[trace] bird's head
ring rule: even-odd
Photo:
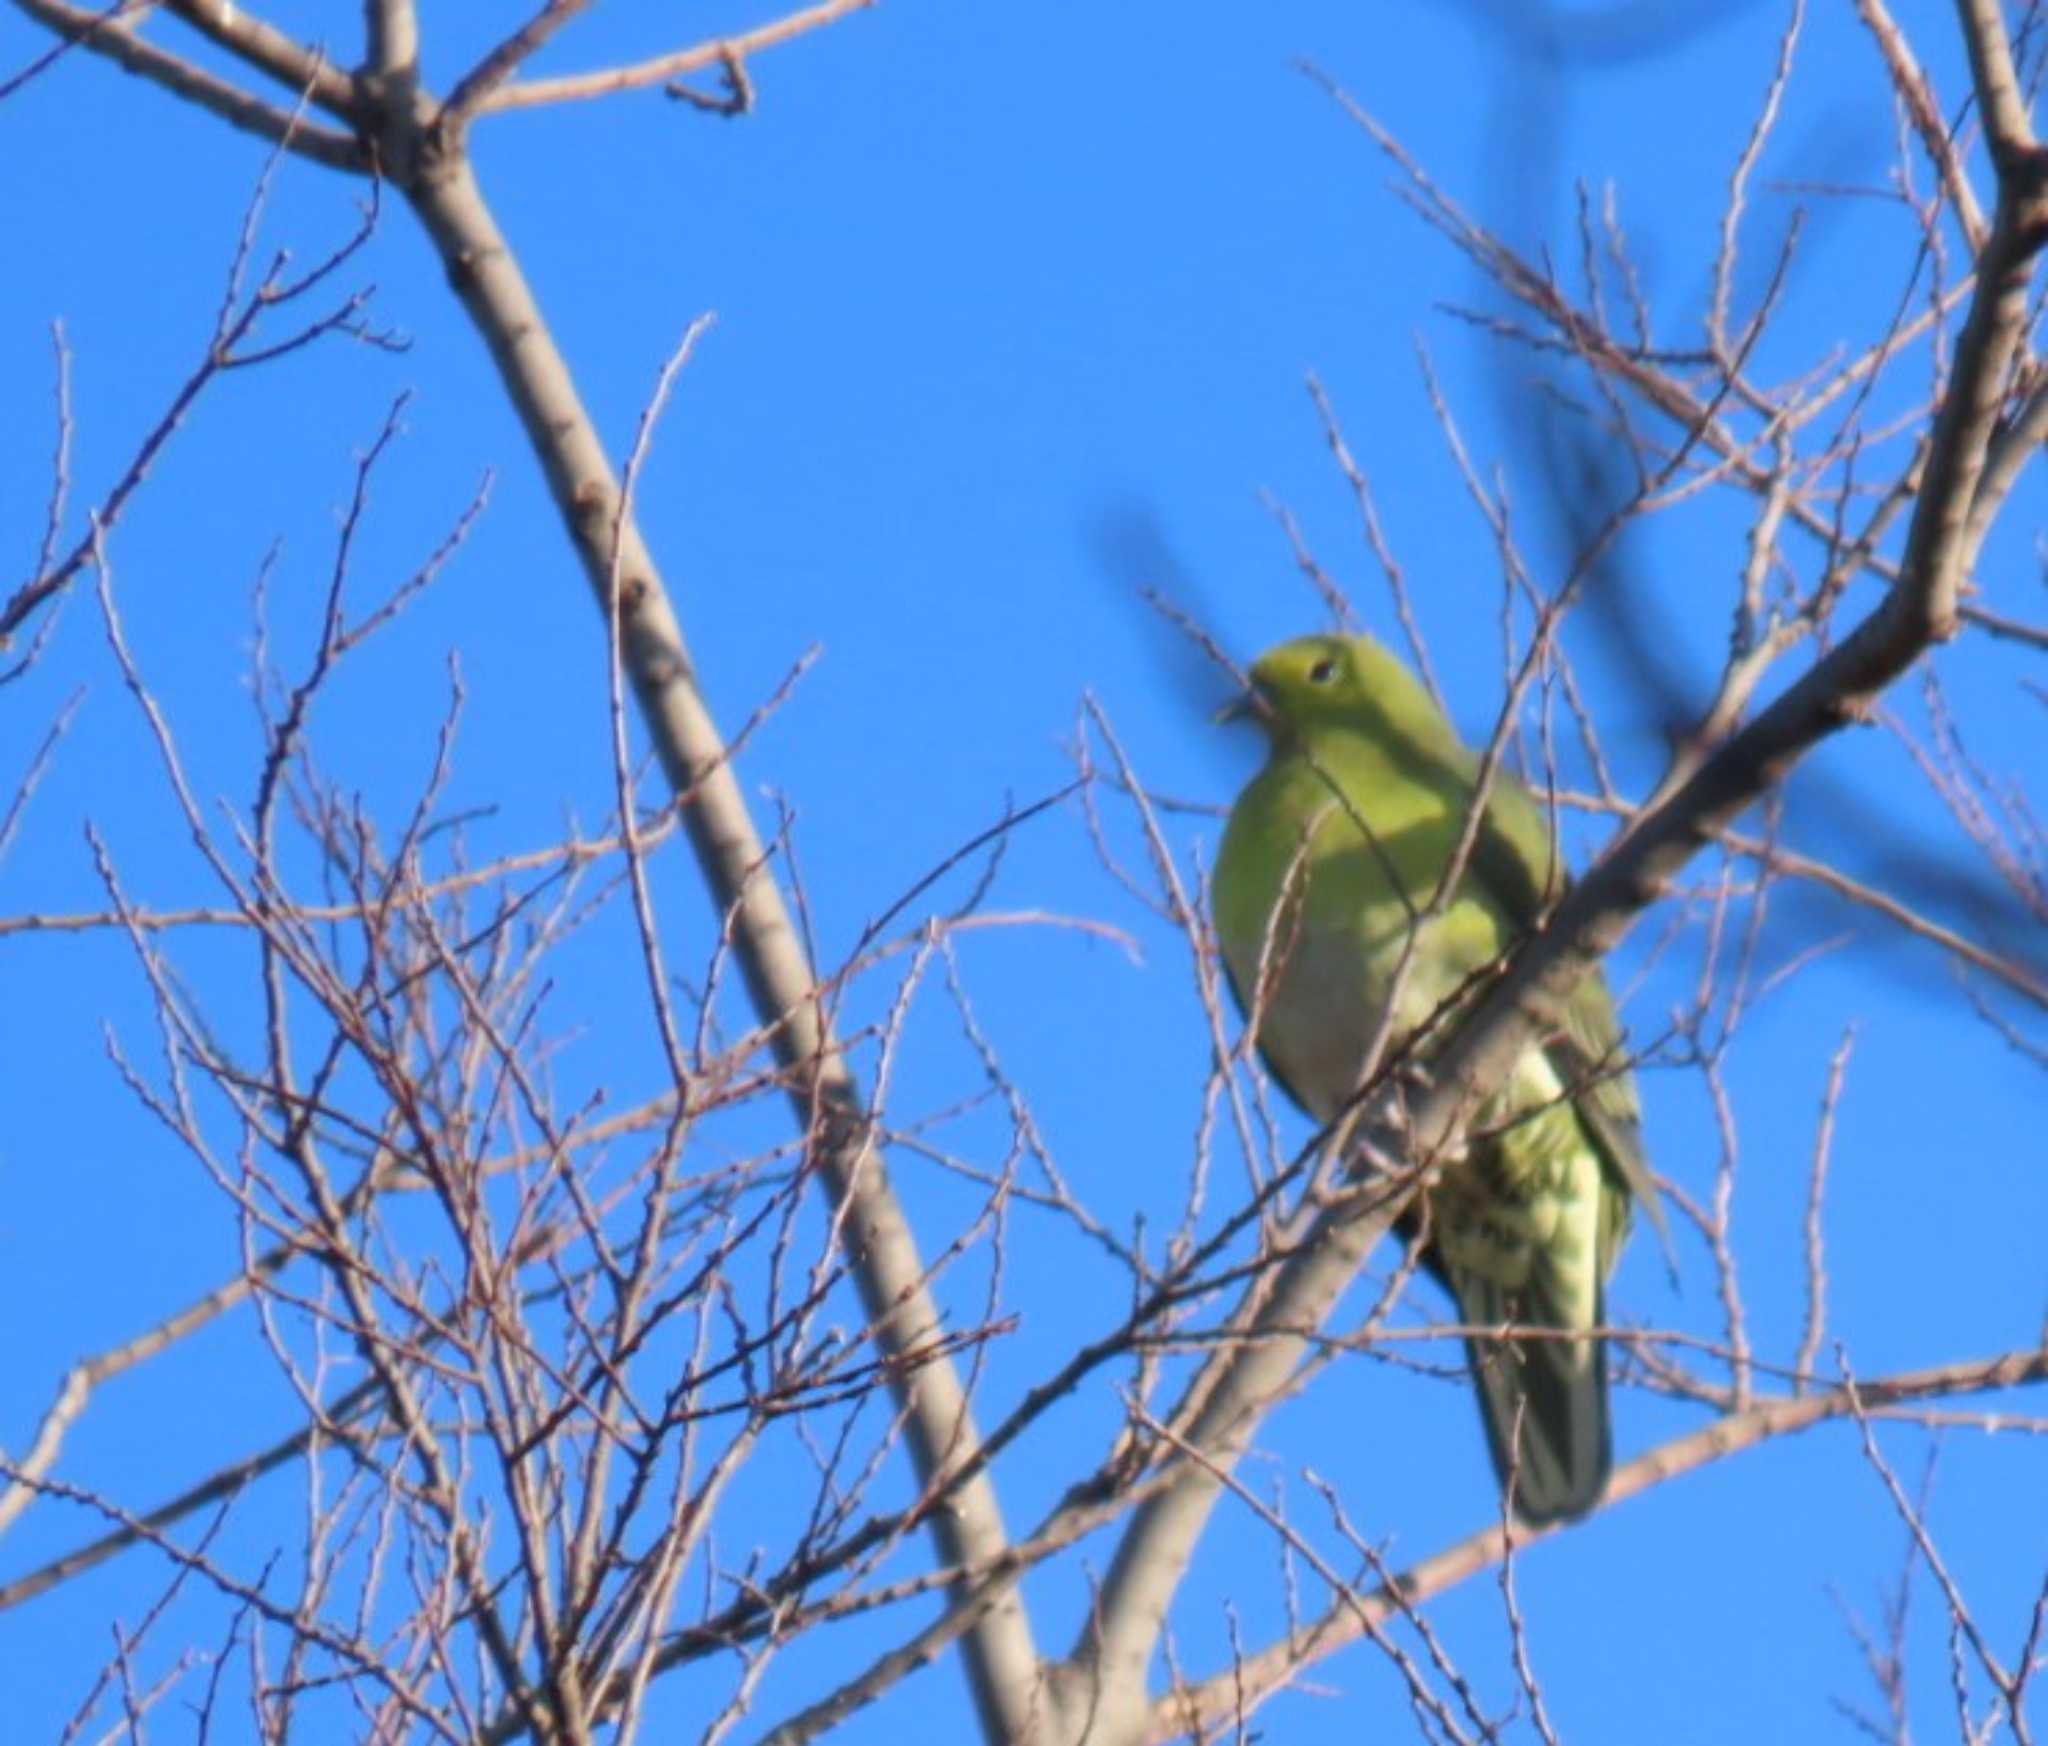
[[[1397,657],[1371,637],[1327,634],[1295,639],[1267,651],[1249,668],[1249,690],[1224,712],[1225,717],[1257,719],[1275,745],[1313,735],[1322,726],[1372,734],[1393,731],[1420,711],[1426,717],[1436,713],[1418,683]]]

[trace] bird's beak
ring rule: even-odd
[[[1254,688],[1247,688],[1215,711],[1211,718],[1212,725],[1223,726],[1245,721],[1263,721],[1267,712],[1267,705]]]

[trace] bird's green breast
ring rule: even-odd
[[[1313,747],[1281,750],[1241,796],[1227,825],[1216,866],[1214,908],[1222,951],[1240,998],[1249,1006],[1264,976],[1260,1044],[1290,1087],[1324,1120],[1349,1097],[1398,976],[1397,1024],[1403,1031],[1425,1021],[1505,948],[1510,934],[1502,916],[1468,880],[1408,953],[1408,939],[1455,847],[1469,796],[1412,776],[1362,741],[1331,735]]]

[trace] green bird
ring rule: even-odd
[[[1216,861],[1212,906],[1230,981],[1274,1077],[1319,1123],[1331,1124],[1357,1100],[1368,1048],[1386,1031],[1382,1062],[1427,1054],[1563,889],[1556,844],[1543,812],[1521,784],[1497,770],[1463,875],[1441,912],[1422,921],[1452,860],[1476,790],[1478,761],[1406,665],[1369,637],[1310,636],[1273,648],[1250,669],[1251,695],[1228,713],[1255,715],[1268,734],[1269,760],[1234,804]],[[1604,1323],[1604,1289],[1628,1226],[1634,1193],[1655,1211],[1639,1133],[1639,1107],[1609,990],[1595,973],[1569,999],[1559,1032],[1527,1050],[1507,1084],[1472,1121],[1469,1142],[1403,1215],[1404,1234],[1425,1234],[1424,1264],[1455,1296],[1463,1322],[1584,1332]],[[1471,1339],[1466,1342],[1495,1465],[1520,1517],[1533,1524],[1584,1514],[1600,1499],[1612,1462],[1604,1344],[1596,1339]]]

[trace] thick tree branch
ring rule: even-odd
[[[443,107],[457,126],[509,80],[526,60],[541,50],[549,40],[590,4],[590,0],[548,0],[526,23],[492,48],[451,90]]]
[[[400,89],[417,85],[419,48],[418,19],[414,0],[366,0],[365,9],[367,54],[365,66],[370,78],[386,86],[386,102]]]
[[[356,174],[369,168],[368,154],[353,135],[308,122],[147,41],[123,19],[56,0],[14,0],[23,11],[52,30],[229,122],[231,126],[282,146],[311,161]]]
[[[751,30],[698,43],[690,47],[633,64],[577,74],[498,85],[473,106],[482,113],[594,98],[660,83],[711,67],[738,62],[759,50],[777,46],[874,4],[876,0],[826,0]]]
[[[252,67],[346,123],[355,121],[358,98],[353,81],[344,69],[335,65],[321,48],[303,44],[227,0],[167,0],[167,11]]]

